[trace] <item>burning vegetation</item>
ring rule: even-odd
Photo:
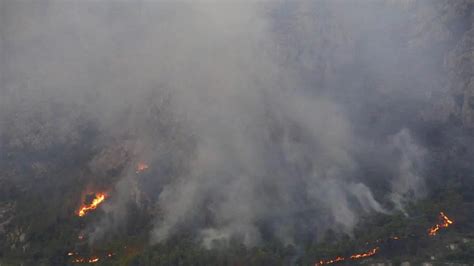
[[[317,264],[316,262],[316,266],[323,265],[331,264],[343,261],[356,260],[365,258],[373,256],[378,252],[380,248],[378,247],[376,247],[363,253],[354,254],[348,257],[343,257],[339,256],[335,258],[326,260],[320,260]]]
[[[362,253],[356,253],[346,256],[339,256],[328,259],[322,259],[317,262],[315,266],[327,265],[364,259],[376,255],[381,249],[380,243],[384,242],[386,241],[378,239],[373,244],[377,243],[376,246]],[[86,214],[95,209],[104,202],[107,197],[107,194],[103,192],[91,194],[93,197],[89,204],[84,204],[78,211],[77,215],[81,217],[85,216]],[[79,254],[74,252],[70,252],[66,254],[72,258],[71,263],[94,263],[98,262],[102,259],[112,258],[115,254],[110,252],[103,256],[98,256],[96,255],[88,257],[79,256]],[[434,236],[438,234],[441,228],[446,228],[454,223],[444,212],[440,212],[438,219],[439,219],[438,223],[428,229],[428,236]],[[137,164],[136,173],[138,174],[148,169],[150,167],[145,163],[141,162]],[[386,239],[392,241],[398,241],[404,238],[397,236],[392,236]],[[85,237],[81,234],[78,239],[82,239]]]
[[[99,257],[93,256],[94,257],[86,258],[82,257],[78,257],[72,260],[73,263],[95,263],[100,261]]]
[[[82,217],[84,216],[91,211],[96,209],[98,206],[104,202],[107,196],[106,193],[101,192],[99,193],[95,193],[91,203],[82,205],[78,211],[77,215],[80,217]]]
[[[107,193],[103,192],[98,192],[96,193],[90,194],[86,197],[92,197],[87,201],[91,203],[82,205],[77,212],[78,217],[83,217],[90,212],[98,208],[108,197]],[[71,258],[71,262],[76,264],[89,263],[96,263],[105,259],[110,259],[115,256],[115,253],[109,252],[105,254],[99,255],[98,254],[86,256],[82,256],[77,252],[71,251],[67,253],[67,256]],[[82,233],[78,235],[78,240],[85,240],[85,235]]]
[[[136,173],[139,174],[145,171],[149,168],[149,165],[143,162],[139,162],[137,165],[136,169]]]
[[[96,263],[100,261],[103,261],[107,259],[110,259],[115,256],[115,253],[109,252],[105,254],[101,255],[87,256],[81,256],[77,253],[73,252],[69,252],[68,255],[68,256],[72,257],[72,258],[71,262],[74,263],[78,264],[83,263]]]
[[[346,257],[340,256],[331,259],[321,260],[315,264],[315,266],[326,265],[346,261],[362,259],[376,255],[379,251],[381,247],[376,247],[364,253],[354,254]],[[448,217],[447,217],[444,212],[440,212],[439,217],[439,222],[428,230],[428,236],[436,236],[441,228],[447,228],[455,222]],[[393,236],[388,239],[393,241],[397,241],[403,239],[398,236]],[[381,240],[377,240],[376,243],[382,242]]]
[[[365,252],[352,254],[347,256],[339,256],[329,259],[322,259],[314,265],[317,266],[326,265],[363,259],[376,255],[381,249],[378,243],[377,246],[370,249]],[[85,204],[78,210],[78,216],[83,217],[89,212],[96,209],[99,205],[103,203],[107,197],[107,193],[100,192],[93,194],[93,198],[90,204]],[[433,236],[437,235],[440,229],[448,227],[454,223],[444,212],[439,212],[439,222],[433,226],[428,231],[428,236]],[[72,257],[71,263],[95,263],[101,260],[100,256],[83,257],[74,252],[70,252],[66,255]],[[144,163],[139,163],[136,170],[137,174],[143,172],[150,167]],[[391,241],[398,241],[402,239],[400,236],[392,236],[388,238]],[[105,259],[113,257],[114,253],[109,252],[101,258]],[[377,240],[376,243],[385,242],[381,240]],[[84,235],[80,235],[79,239],[83,239]]]
[[[428,230],[428,234],[429,236],[433,236],[437,235],[439,230],[442,228],[446,228],[453,224],[454,222],[445,215],[444,212],[440,212],[439,217],[440,222],[439,222]]]

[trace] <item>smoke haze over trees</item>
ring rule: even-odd
[[[358,225],[372,215],[398,215],[410,217],[410,206],[431,197],[448,177],[441,176],[441,168],[469,169],[468,162],[474,154],[470,144],[474,115],[472,69],[473,34],[472,1],[307,1],[21,1],[7,0],[0,3],[0,191],[0,199],[16,213],[21,213],[21,202],[10,205],[9,200],[28,194],[42,205],[67,194],[64,205],[53,203],[62,212],[58,216],[65,220],[86,192],[101,190],[110,194],[99,215],[81,229],[89,245],[112,238],[124,231],[139,231],[147,245],[163,244],[183,234],[208,250],[239,242],[249,249],[273,241],[298,247],[304,243],[318,243],[328,238],[353,237]],[[4,226],[25,231],[26,237],[35,225],[26,223],[14,228],[10,222]],[[135,171],[138,162],[145,162],[149,168],[142,174]]]

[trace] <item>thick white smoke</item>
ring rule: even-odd
[[[386,30],[404,31],[395,27],[406,14],[405,4],[395,10],[389,20],[373,26],[378,17],[367,14],[380,10],[387,12],[394,3],[372,4],[338,3],[230,1],[223,2],[191,1],[83,2],[61,1],[24,2],[8,1],[3,5],[8,11],[2,31],[2,50],[9,52],[2,62],[2,111],[8,116],[15,112],[28,113],[24,106],[36,106],[46,121],[57,121],[61,130],[54,135],[69,137],[75,134],[73,115],[62,118],[62,112],[46,108],[53,102],[68,106],[74,114],[88,117],[97,122],[105,147],[120,145],[126,151],[114,160],[119,164],[147,160],[155,170],[146,189],[156,207],[154,227],[151,233],[153,241],[163,241],[184,228],[193,227],[207,247],[237,237],[250,246],[262,241],[261,227],[269,227],[281,241],[292,244],[298,232],[306,231],[320,238],[329,229],[349,235],[363,213],[387,212],[387,202],[393,200],[401,210],[407,195],[416,198],[424,180],[418,171],[423,151],[410,136],[401,126],[381,124],[371,132],[382,144],[393,148],[385,153],[400,171],[379,178],[392,185],[390,197],[376,196],[370,184],[357,176],[362,166],[357,155],[366,149],[372,135],[364,134],[370,127],[365,119],[371,115],[370,103],[387,98],[397,101],[424,96],[417,90],[411,93],[406,86],[397,91],[395,84],[407,74],[397,67],[408,59],[406,54],[397,59],[386,53],[392,48]],[[93,230],[100,235],[125,216],[124,207],[140,189],[131,167],[121,173],[114,197],[106,207],[107,217]],[[14,129],[0,128],[4,134],[23,136],[32,133],[20,116]],[[91,171],[100,176],[104,156],[111,156],[104,152],[98,154],[90,164]],[[372,80],[374,88],[366,88],[365,80]],[[401,156],[387,155],[398,149]],[[381,42],[377,46],[367,40]]]

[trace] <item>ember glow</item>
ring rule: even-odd
[[[320,260],[319,263],[316,263],[316,266],[322,265],[331,264],[342,261],[346,260],[346,258],[342,257],[336,257],[336,258],[328,260]]]
[[[94,257],[86,258],[80,257],[76,258],[71,262],[75,263],[95,263],[99,261],[100,260],[99,257],[93,256]]]
[[[439,217],[440,222],[432,227],[428,230],[428,234],[429,236],[433,236],[437,235],[438,231],[442,228],[446,228],[453,224],[454,222],[447,217],[444,213],[445,212],[440,212]]]
[[[86,205],[84,205],[80,208],[78,212],[78,216],[82,217],[86,215],[89,212],[96,209],[105,199],[106,198],[106,194],[104,193],[97,193],[96,192],[95,197],[90,204]]]
[[[73,263],[94,263],[108,259],[110,259],[115,256],[115,253],[111,252],[106,253],[106,254],[90,256],[80,256],[79,253],[74,252],[70,252],[69,251],[68,256],[74,256],[71,261]]]
[[[148,164],[147,164],[143,162],[139,162],[137,165],[136,169],[136,173],[138,174],[141,173],[149,168]]]
[[[379,251],[379,247],[376,247],[364,253],[354,254],[348,257],[343,257],[339,256],[335,258],[327,260],[320,260],[317,264],[316,262],[316,266],[332,264],[335,263],[348,260],[356,260],[373,256]]]

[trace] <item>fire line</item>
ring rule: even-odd
[[[321,260],[314,265],[316,266],[332,264],[344,261],[361,259],[373,256],[379,251],[380,247],[376,247],[364,253],[356,254],[346,257],[339,256],[332,259]],[[439,212],[439,222],[433,226],[428,230],[428,236],[434,236],[438,233],[441,228],[446,228],[455,223],[443,212]],[[393,236],[390,239],[399,241],[401,238],[397,236]],[[378,239],[376,242],[380,242]]]
[[[445,212],[440,212],[439,217],[439,219],[441,222],[435,225],[428,230],[428,234],[429,236],[433,236],[437,235],[438,231],[442,228],[446,228],[453,224],[455,222],[451,220],[443,213]]]
[[[106,198],[106,194],[104,193],[97,193],[96,195],[95,193],[95,197],[91,203],[87,205],[84,205],[79,209],[78,214],[79,217],[83,217],[84,216],[89,212],[96,209]]]
[[[335,263],[348,260],[356,260],[373,256],[379,251],[379,247],[376,247],[364,253],[354,254],[348,257],[343,257],[339,256],[333,259],[325,260],[320,260],[317,264],[316,262],[316,266],[332,264]]]

